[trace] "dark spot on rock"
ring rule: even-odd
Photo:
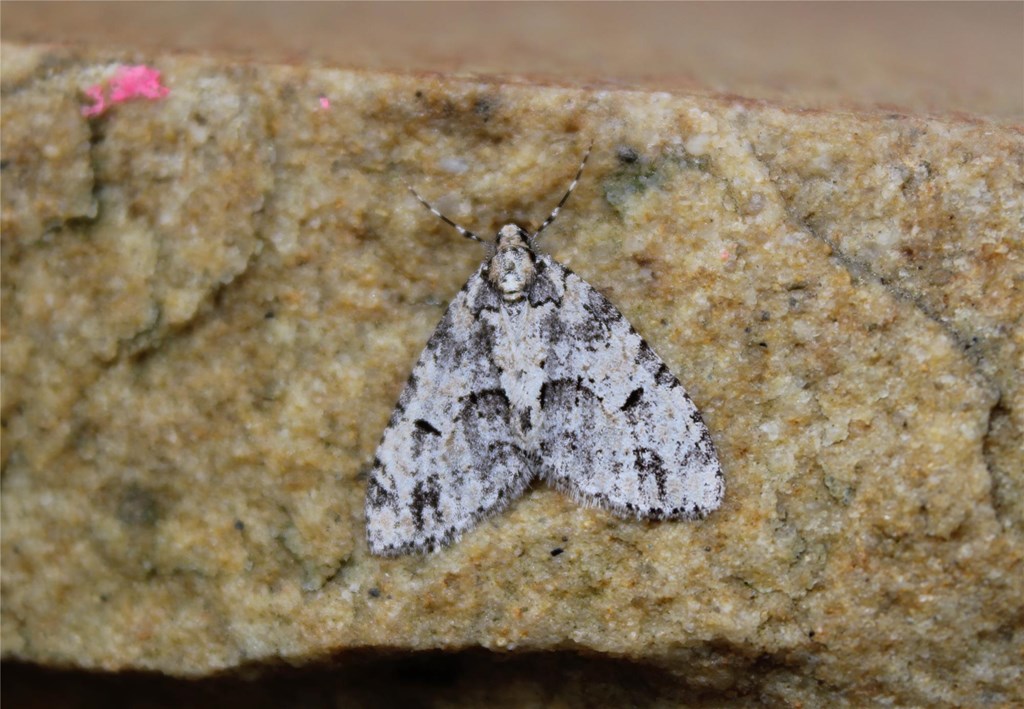
[[[497,101],[491,97],[480,97],[474,102],[473,109],[474,113],[482,118],[484,122],[489,121],[497,105]]]
[[[687,154],[681,163],[690,169],[694,169],[701,172],[708,172],[710,168],[711,160],[710,156],[707,155],[695,156]]]
[[[273,319],[277,316],[276,315],[274,311],[268,311],[264,313],[264,318],[270,320],[268,319]]]
[[[368,595],[373,598],[377,598],[380,597],[381,593],[380,589],[376,587],[373,587],[368,590]]]
[[[560,547],[553,549],[549,552],[552,557],[556,557],[562,554],[564,550]]]
[[[235,520],[234,525],[233,525],[235,529],[239,531],[243,531],[245,527],[244,522],[241,520]]]
[[[619,161],[624,164],[631,164],[636,163],[639,159],[639,154],[634,148],[626,146],[620,146],[616,151],[616,156]]]
[[[125,489],[118,504],[117,511],[117,516],[120,521],[130,526],[151,527],[155,525],[159,518],[159,508],[157,499],[152,492],[138,485],[132,484]]]

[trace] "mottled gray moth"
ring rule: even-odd
[[[606,508],[619,516],[653,519],[697,519],[718,508],[725,488],[715,449],[700,413],[669,368],[606,298],[568,269],[535,248],[538,236],[554,220],[577,184],[589,155],[588,150],[570,187],[549,216],[533,234],[512,223],[500,228],[485,260],[452,301],[417,362],[381,439],[369,477],[365,505],[369,548],[374,554],[390,555],[433,550],[452,542],[484,516],[505,509],[537,476],[580,502]],[[410,187],[418,201],[468,239],[484,241],[433,208]]]

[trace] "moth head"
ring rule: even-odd
[[[514,302],[523,299],[535,276],[534,255],[529,245],[529,235],[520,227],[514,224],[508,224],[501,228],[496,237],[496,247],[494,255],[490,258],[488,277],[493,286],[498,290],[505,301]]]
[[[507,224],[500,229],[495,237],[496,247],[497,251],[508,250],[519,248],[528,248],[529,240],[529,234],[516,224]]]

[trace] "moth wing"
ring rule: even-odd
[[[516,440],[509,422],[509,401],[502,389],[492,355],[494,334],[480,314],[483,309],[496,307],[496,296],[479,269],[452,301],[418,360],[380,442],[368,482],[365,505],[368,544],[374,555],[393,555],[415,551],[430,551],[455,539],[485,514],[502,508],[521,493],[532,477],[527,455]]]
[[[578,276],[545,255],[541,257],[544,275],[550,282],[538,287],[561,294],[548,322],[550,347],[544,366],[545,379],[540,404],[543,419],[539,433],[541,474],[553,485],[581,499],[610,509],[619,514],[649,518],[701,518],[719,506],[725,486],[713,442],[698,410],[669,368],[609,301]]]

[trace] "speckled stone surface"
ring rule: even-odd
[[[566,88],[414,75],[230,64],[184,57],[121,56],[3,45],[2,219],[2,648],[4,657],[49,665],[197,676],[280,659],[295,665],[362,648],[580,652],[635,662],[699,696],[795,703],[998,704],[1024,701],[1024,382],[1024,130],[979,119],[858,112],[804,112],[728,97]],[[558,199],[590,138],[596,146],[582,183],[542,246],[610,297],[685,383],[715,438],[728,485],[723,507],[703,523],[625,522],[540,486],[441,554],[375,559],[364,546],[362,511],[365,472],[403,382],[444,307],[484,255],[406,196],[403,178],[468,228],[487,233],[509,220],[535,224]],[[124,104],[89,122],[79,116],[83,89],[135,59],[156,64],[172,93],[162,101]]]

